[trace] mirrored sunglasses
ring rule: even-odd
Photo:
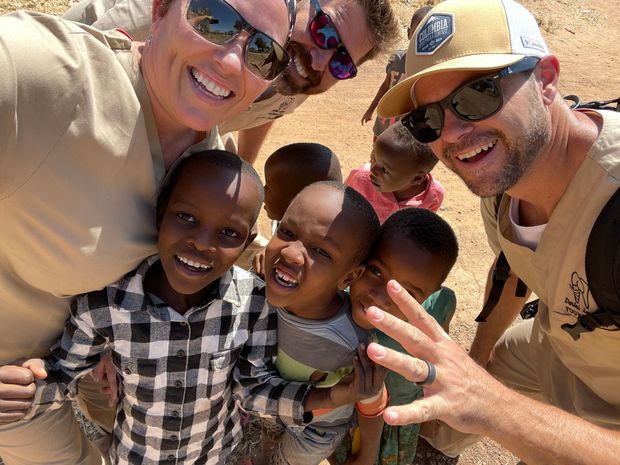
[[[423,106],[412,111],[402,118],[401,122],[419,142],[428,143],[436,141],[441,135],[444,119],[444,108],[448,108],[459,118],[466,121],[479,121],[490,117],[497,113],[502,107],[504,102],[503,95],[500,84],[501,79],[514,74],[534,70],[540,58],[534,57],[526,57],[516,63],[490,75],[478,78],[461,86],[445,98],[438,102]]]
[[[312,38],[318,47],[325,50],[335,49],[335,51],[330,60],[329,65],[330,72],[336,79],[340,80],[349,79],[355,77],[357,73],[357,69],[354,61],[344,46],[335,26],[329,15],[322,10],[318,0],[311,0],[312,5],[317,15],[309,22],[309,30]]]
[[[245,45],[244,54],[244,60],[250,71],[257,76],[266,80],[274,80],[288,65],[289,57],[283,46],[270,36],[252,26],[229,4],[224,0],[191,0],[188,5],[186,18],[195,31],[208,41],[217,45],[222,45],[238,36],[242,31],[246,31],[250,36]]]

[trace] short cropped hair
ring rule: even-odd
[[[355,233],[350,235],[350,240],[358,242],[355,255],[351,260],[356,264],[362,263],[370,251],[374,243],[379,236],[381,227],[378,218],[374,209],[365,197],[352,188],[339,182],[329,181],[321,181],[310,185],[306,187],[297,195],[293,201],[302,194],[306,190],[318,185],[324,185],[343,193],[343,200],[342,211],[351,216],[355,222]]]
[[[408,130],[399,122],[386,129],[378,138],[389,138],[396,147],[404,154],[412,158],[413,163],[417,166],[420,171],[428,173],[434,168],[438,161],[437,158],[428,145],[418,142]]]
[[[358,64],[361,64],[376,57],[376,56],[389,53],[393,50],[400,37],[399,30],[399,24],[389,0],[357,0],[364,11],[373,46],[371,50],[363,57]]]
[[[296,183],[303,186],[320,181],[331,181],[342,182],[343,178],[340,163],[335,153],[329,148],[321,144],[315,143],[301,142],[286,145],[278,149],[269,156],[265,163],[265,170],[275,166],[284,167],[294,173]]]
[[[450,225],[437,214],[424,208],[407,208],[396,211],[382,224],[380,241],[386,240],[392,242],[410,241],[420,248],[429,253],[444,265],[444,271],[441,282],[443,282],[456,262],[458,255],[458,244],[456,236]]]
[[[187,167],[196,163],[201,163],[209,165],[222,167],[241,176],[246,175],[252,180],[256,187],[258,196],[256,209],[250,226],[253,226],[259,215],[264,198],[264,190],[261,179],[251,164],[247,162],[234,153],[223,150],[205,150],[195,152],[180,161],[172,167],[172,171],[167,179],[165,179],[158,196],[156,207],[158,223],[162,216],[166,205],[179,179]]]

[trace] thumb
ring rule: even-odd
[[[22,367],[30,369],[34,375],[35,379],[45,379],[47,376],[47,372],[45,369],[45,365],[43,359],[30,359],[25,361],[22,365]]]

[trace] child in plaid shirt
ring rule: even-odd
[[[39,381],[30,417],[45,409],[60,405],[67,395],[75,394],[77,379],[91,370],[108,350],[121,380],[121,393],[115,421],[113,442],[110,452],[113,463],[224,464],[228,455],[241,438],[241,422],[237,401],[248,410],[278,417],[286,423],[300,424],[313,416],[304,411],[354,401],[355,394],[349,386],[339,386],[328,399],[313,393],[310,385],[285,381],[279,377],[272,362],[276,352],[276,314],[266,303],[262,280],[232,265],[250,241],[250,231],[260,211],[264,194],[260,179],[251,166],[233,154],[220,150],[194,153],[175,168],[160,195],[157,206],[158,254],[147,259],[134,271],[100,291],[92,292],[77,298],[62,338],[45,361],[47,380]],[[33,369],[41,369],[42,360],[28,362]]]

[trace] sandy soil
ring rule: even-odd
[[[620,46],[620,20],[617,15],[618,0],[591,0],[585,3],[574,0],[526,0],[522,2],[535,13],[550,48],[559,58],[562,65],[561,90],[564,95],[578,94],[583,100],[613,98],[620,94],[620,68],[618,58]],[[312,97],[292,115],[278,121],[262,150],[257,165],[260,170],[266,157],[277,148],[288,143],[303,141],[320,142],[330,147],[339,155],[344,175],[367,161],[371,149],[372,124],[360,125],[361,117],[385,76],[385,58],[380,58],[361,67],[358,77],[338,84],[327,93]],[[493,258],[487,245],[478,211],[478,201],[454,175],[439,165],[433,174],[443,185],[446,191],[444,203],[439,213],[455,228],[461,248],[459,259],[446,284],[456,291],[458,299],[457,312],[452,324],[451,334],[465,348],[470,346],[475,331],[474,319],[481,307],[487,270]],[[482,441],[455,460],[439,456],[421,445],[416,464],[443,464],[454,463],[471,465],[516,464],[518,459],[492,441]],[[65,0],[0,0],[0,14],[22,8],[57,14],[65,10],[71,2]],[[413,10],[427,2],[404,0],[392,0],[401,21],[403,37]],[[266,218],[262,218],[263,231],[268,231]],[[402,41],[402,48],[406,48],[406,42]]]

